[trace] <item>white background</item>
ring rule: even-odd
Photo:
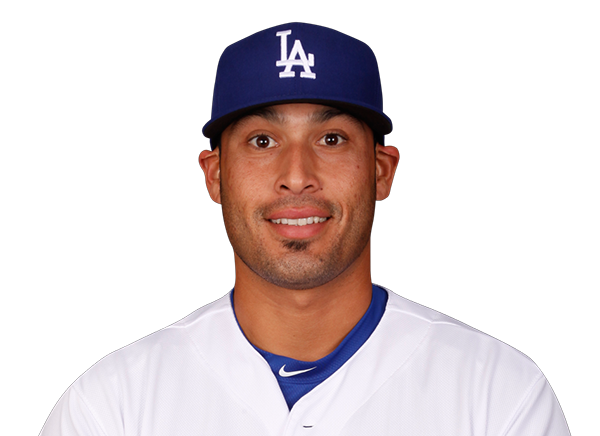
[[[576,435],[594,434],[600,426],[596,418],[600,409],[600,377],[598,356],[600,347],[598,320],[600,283],[596,274],[600,265],[598,232],[600,195],[598,157],[600,116],[598,87],[600,38],[597,11],[577,1],[504,1],[496,3],[478,1],[364,2],[358,7],[313,0],[265,2],[259,6],[254,2],[218,2],[211,4],[201,1],[124,1],[107,0],[100,2],[62,1],[6,2],[0,13],[3,19],[0,25],[0,73],[2,78],[0,92],[1,123],[0,156],[2,184],[1,229],[0,346],[0,435],[36,435],[38,426],[37,349],[37,301],[37,256],[32,254],[37,248],[37,204],[37,21],[220,20],[247,20],[416,21],[513,21],[573,21],[573,343],[573,427]]]

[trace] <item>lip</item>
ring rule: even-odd
[[[282,237],[289,239],[306,239],[313,238],[323,231],[330,220],[319,223],[301,226],[297,226],[282,224],[276,224],[270,221],[266,221],[272,230]]]
[[[318,208],[310,207],[303,207],[301,208],[288,208],[276,211],[272,213],[265,218],[268,220],[273,220],[283,218],[289,218],[293,219],[313,217],[316,216],[325,218],[329,218],[330,216],[329,212],[323,210]]]

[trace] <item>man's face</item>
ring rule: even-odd
[[[363,122],[329,107],[310,104],[287,104],[273,106],[242,119],[228,127],[222,134],[220,157],[220,197],[226,229],[235,253],[256,274],[271,283],[289,289],[309,289],[328,283],[342,273],[367,249],[373,220],[376,196],[376,171],[374,146],[372,131]]]

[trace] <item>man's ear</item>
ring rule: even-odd
[[[382,200],[388,197],[390,193],[394,175],[400,159],[399,151],[394,146],[384,146],[377,143],[375,153],[376,151],[376,200]]]
[[[214,151],[206,150],[202,151],[199,156],[199,163],[204,173],[207,187],[210,196],[212,200],[221,205],[220,180],[220,158],[219,149],[212,150]]]

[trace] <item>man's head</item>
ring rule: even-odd
[[[314,288],[329,282],[352,268],[358,259],[368,262],[370,233],[374,215],[375,201],[388,197],[399,154],[395,148],[381,145],[385,125],[389,120],[382,111],[341,102],[341,93],[334,102],[330,93],[322,100],[291,99],[290,94],[302,95],[294,81],[307,80],[298,74],[294,77],[280,76],[280,70],[300,73],[315,74],[310,80],[314,82],[327,75],[317,68],[318,56],[313,53],[311,65],[302,45],[295,43],[287,60],[301,59],[284,67],[273,61],[274,73],[278,80],[286,81],[290,90],[283,101],[272,101],[268,104],[250,106],[233,114],[221,114],[218,96],[213,104],[213,118],[204,128],[210,139],[220,138],[220,151],[203,151],[200,160],[212,199],[222,205],[226,229],[236,255],[250,271],[270,283],[289,289]],[[336,37],[350,38],[337,32],[316,26],[300,25],[326,33],[333,32]],[[225,92],[219,89],[219,74],[225,75],[222,57],[214,95]],[[283,31],[278,28],[266,32],[280,39]],[[378,74],[376,88],[381,99]]]

